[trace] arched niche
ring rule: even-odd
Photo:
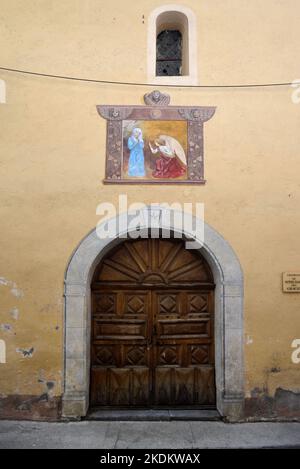
[[[192,10],[184,6],[173,4],[161,6],[153,10],[148,19],[148,50],[147,54],[148,82],[156,84],[188,84],[193,85],[197,84],[197,33],[196,16]],[[156,43],[157,37],[163,30],[176,30],[180,32],[182,36],[182,72],[180,76],[156,76]]]

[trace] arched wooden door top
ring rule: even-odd
[[[206,261],[197,251],[186,250],[183,240],[146,239],[130,241],[125,241],[106,256],[95,271],[92,286],[91,377],[91,406],[159,407],[186,406],[214,407],[216,397],[214,359],[214,287],[212,274]]]
[[[101,288],[104,284],[137,285],[141,287],[156,286],[189,286],[199,284],[212,288],[214,287],[213,275],[207,262],[199,252],[194,250],[186,250],[184,241],[173,239],[140,239],[126,241],[118,246],[105,257],[97,268],[93,277],[92,285],[92,289]]]

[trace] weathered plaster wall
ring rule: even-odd
[[[6,363],[0,363],[0,391],[2,398],[2,415],[37,416],[42,415],[55,416],[62,389],[63,351],[63,276],[72,250],[97,222],[96,205],[104,201],[117,202],[118,194],[128,193],[129,202],[204,202],[206,221],[227,239],[239,257],[245,274],[245,331],[246,393],[250,415],[277,414],[274,395],[278,401],[279,388],[290,392],[294,403],[300,390],[300,365],[291,362],[291,341],[300,336],[299,295],[281,293],[281,272],[300,269],[299,230],[299,175],[300,171],[299,144],[300,105],[292,102],[292,87],[249,89],[169,89],[172,105],[217,105],[215,117],[205,125],[205,176],[208,184],[198,187],[154,186],[104,186],[105,140],[105,122],[96,112],[96,104],[142,104],[142,95],[153,88],[81,83],[0,72],[0,77],[6,81],[6,104],[0,104],[1,186],[1,227],[0,338],[6,342]],[[0,65],[48,73],[114,80],[147,81],[147,16],[163,2],[150,0],[129,3],[119,0],[101,1],[34,1],[2,0]],[[188,0],[183,2],[196,13],[198,20],[198,75],[200,84],[220,84],[287,81],[299,78],[300,43],[298,37],[299,4],[294,0],[251,0],[204,0],[200,2]],[[271,409],[264,407],[266,400],[271,403]],[[6,403],[10,405],[8,413],[3,410]],[[298,413],[292,403],[292,416]]]

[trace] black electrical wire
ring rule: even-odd
[[[52,78],[75,81],[96,83],[117,85],[138,86],[156,87],[158,86],[163,87],[186,88],[247,88],[270,87],[289,86],[296,85],[300,84],[300,82],[295,81],[291,82],[252,84],[243,84],[221,85],[182,85],[157,83],[155,84],[151,83],[133,82],[114,81],[108,80],[103,80],[83,78],[60,75],[56,75],[36,72],[25,70],[15,69],[3,67],[0,67],[0,70],[17,73],[43,77]]]

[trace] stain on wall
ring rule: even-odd
[[[31,348],[26,350],[27,349],[18,348],[17,347],[16,352],[22,354],[24,358],[25,357],[31,358],[32,357],[34,352],[34,348],[32,346]]]
[[[288,390],[280,388],[276,389],[274,396],[270,397],[265,389],[256,388],[251,393],[251,398],[246,398],[245,403],[245,415],[248,420],[275,419],[273,420],[292,420],[299,421],[300,417],[300,392],[298,393]]]

